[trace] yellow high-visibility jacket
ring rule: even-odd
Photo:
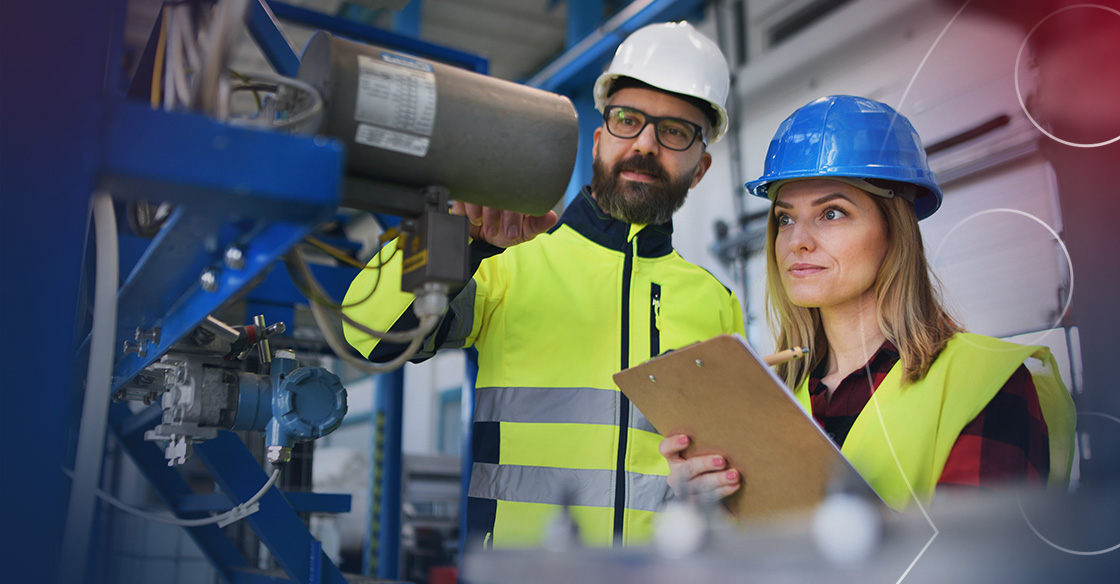
[[[705,270],[684,260],[671,246],[671,223],[655,226],[630,225],[602,214],[586,189],[567,208],[560,223],[548,233],[483,260],[466,288],[454,300],[435,337],[424,346],[421,359],[441,348],[475,347],[479,353],[473,433],[474,457],[467,513],[469,534],[497,547],[537,546],[547,525],[564,506],[568,508],[586,544],[598,545],[647,543],[654,515],[671,495],[666,480],[668,465],[657,449],[661,437],[612,381],[613,374],[661,353],[722,334],[744,333],[743,316],[736,295]],[[350,316],[375,328],[385,328],[403,314],[412,296],[395,290],[400,261],[386,267],[379,289],[370,300],[348,310]],[[377,272],[365,269],[348,291],[346,303],[366,297]],[[347,327],[346,338],[361,354],[370,356],[378,341]]]
[[[895,365],[874,392],[845,439],[841,451],[888,505],[900,510],[914,502],[910,488],[924,506],[930,502],[947,459],[962,430],[984,409],[1014,372],[1029,358],[1038,362],[1029,367],[1049,434],[1050,473],[1047,483],[1049,487],[1064,488],[1068,485],[1074,450],[1075,411],[1073,402],[1061,379],[1049,350],[1041,346],[1024,346],[981,335],[959,332],[951,338],[924,378],[913,384],[902,385],[901,361]],[[811,411],[807,379],[795,392],[805,410]]]

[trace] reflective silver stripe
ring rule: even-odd
[[[476,389],[475,421],[492,422],[497,421],[531,423],[576,423],[612,425],[616,423],[615,412],[619,395],[616,391],[588,388],[485,387]],[[639,410],[631,404],[630,427],[657,434],[657,430]]]
[[[449,304],[449,308],[443,315],[440,321],[420,346],[412,361],[430,359],[440,349],[456,349],[463,348],[473,325],[476,283],[473,278]],[[443,325],[449,318],[452,322],[447,338],[441,346],[436,346],[436,338]]]
[[[630,427],[635,429],[642,430],[656,434],[660,434],[657,430],[649,421],[632,403],[631,408],[632,414],[630,418]]]
[[[474,463],[472,471],[468,495],[477,498],[520,502],[613,508],[614,498],[613,471],[605,470],[571,469]],[[627,508],[648,511],[660,511],[671,492],[664,476],[635,473],[629,472],[627,476],[629,481]]]
[[[493,387],[492,387],[485,387],[476,389],[475,421],[482,422],[556,423],[572,423],[613,425],[617,423],[616,415],[619,392],[615,391],[590,388]]]
[[[662,510],[666,502],[672,498],[673,494],[668,485],[666,476],[628,472],[627,475],[630,481],[629,497],[627,503],[627,508],[655,512]]]
[[[476,281],[472,278],[460,292],[452,300],[449,305],[449,311],[452,315],[453,321],[447,338],[441,348],[462,348],[473,327],[477,285]]]

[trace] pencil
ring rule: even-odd
[[[764,358],[764,363],[769,366],[775,366],[807,355],[809,351],[808,348],[800,347],[794,347],[773,354]]]

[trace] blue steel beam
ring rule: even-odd
[[[565,49],[572,48],[581,40],[593,32],[602,20],[604,0],[568,0]],[[550,5],[550,9],[555,7]]]
[[[326,584],[347,584],[339,569],[320,551],[313,563],[311,555],[313,538],[299,517],[275,486],[259,499],[260,510],[242,521],[248,522],[287,575],[295,582],[302,584],[322,582]],[[195,454],[209,470],[221,488],[239,502],[247,501],[266,483],[268,476],[241,441],[232,432],[222,431],[217,437],[194,446]]]
[[[295,77],[298,72],[300,60],[290,42],[286,37],[278,23],[276,17],[264,0],[254,0],[249,12],[247,20],[247,27],[252,37],[264,56],[279,74],[290,77]]]
[[[347,494],[320,493],[296,491],[285,491],[282,495],[296,512],[335,513],[344,513],[351,511],[351,496]],[[181,512],[227,512],[239,504],[231,501],[228,495],[221,493],[194,495],[180,498],[177,503],[177,510]]]
[[[337,208],[343,165],[342,145],[333,141],[230,127],[200,116],[153,111],[141,104],[121,103],[112,111],[101,183],[120,199],[136,199],[153,196],[178,206],[132,271],[118,295],[117,359],[112,387],[117,388],[164,353],[207,316],[252,285],[282,255],[317,223],[331,217]],[[131,340],[137,327],[148,329],[158,326],[163,330],[160,341],[146,346],[146,356],[121,351],[124,341]],[[224,251],[233,245],[241,249],[244,266],[223,264]],[[206,289],[199,282],[204,270],[214,274],[214,288]]]
[[[478,356],[477,349],[473,346],[464,350],[466,358],[464,379],[461,394],[460,426],[461,430],[461,446],[460,477],[461,485],[459,511],[459,527],[458,566],[463,566],[463,556],[468,543],[467,538],[468,530],[467,513],[469,486],[473,468],[473,432],[475,397],[478,369]]]
[[[393,14],[393,29],[396,33],[410,36],[419,39],[421,28],[422,0],[411,0],[405,7]]]
[[[278,19],[296,22],[314,28],[322,29],[353,40],[407,52],[422,58],[428,58],[484,74],[488,72],[488,60],[479,56],[429,43],[403,34],[398,34],[347,20],[334,17],[318,12],[270,0],[268,4]]]
[[[587,86],[594,77],[599,74],[618,46],[630,33],[650,23],[682,19],[693,15],[706,4],[709,0],[636,0],[527,80],[527,85],[558,93],[589,90]]]
[[[124,402],[111,405],[108,428],[139,469],[155,492],[169,509],[175,510],[176,517],[187,519],[205,518],[210,515],[201,510],[185,511],[178,510],[179,501],[193,497],[193,492],[174,467],[167,466],[163,451],[153,443],[143,439],[143,424],[149,429],[161,418],[160,406],[154,405],[134,415]],[[230,569],[248,566],[247,561],[218,526],[214,525],[183,528],[226,582],[231,581]]]
[[[321,137],[308,137],[230,126],[201,115],[156,111],[141,103],[120,101],[110,110],[103,154],[102,184],[111,188],[114,198],[150,199],[154,197],[172,203],[198,203],[219,212],[229,212],[240,218],[267,217],[299,220],[328,206],[330,215],[336,212],[343,168],[343,151],[341,143]]]
[[[371,466],[369,522],[363,554],[363,572],[370,576],[374,570],[380,579],[395,579],[399,577],[400,561],[401,509],[403,402],[404,374],[402,367],[391,372],[378,375],[376,379],[375,405],[371,410],[371,452],[375,453]],[[377,544],[375,550],[373,545],[375,537]]]

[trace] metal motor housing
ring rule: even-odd
[[[348,176],[364,181],[415,190],[431,186],[446,187],[452,199],[539,216],[553,208],[566,191],[576,159],[579,129],[577,112],[567,97],[386,49],[345,40],[320,30],[311,37],[302,58],[297,77],[317,89],[325,102],[321,133],[346,142]],[[382,192],[354,187],[351,180],[343,196],[344,206],[382,212],[387,206]],[[417,190],[414,209],[419,210],[423,200]]]

